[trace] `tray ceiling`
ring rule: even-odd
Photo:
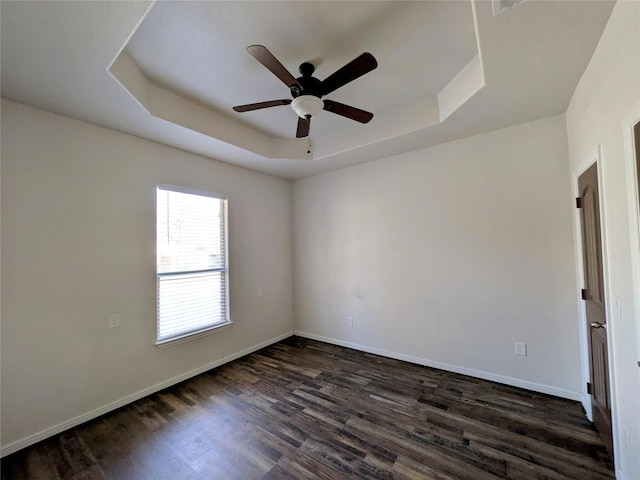
[[[564,112],[596,45],[614,3],[607,1],[525,1],[495,18],[489,1],[281,2],[101,2],[1,2],[2,97],[111,128],[283,178],[304,177]],[[230,110],[233,105],[290,97],[286,86],[245,51],[249,44],[264,44],[295,77],[303,60],[316,65],[315,77],[323,79],[360,54],[368,50],[378,59],[378,68],[326,97],[373,112],[374,120],[364,125],[324,111],[311,121],[311,155],[307,139],[295,139],[296,115],[287,105],[243,114]]]

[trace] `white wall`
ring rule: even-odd
[[[2,418],[3,453],[50,433],[60,427],[154,386],[160,385],[259,346],[289,335],[293,329],[291,210],[291,183],[99,127],[2,100]],[[229,209],[231,318],[235,323],[229,330],[166,349],[155,347],[155,187],[159,184],[176,185],[228,195]],[[107,329],[109,313],[120,313],[120,328]],[[256,288],[262,287],[263,298],[256,298]]]
[[[300,334],[568,397],[579,399],[581,381],[572,223],[572,201],[564,115],[530,123],[294,182],[294,259],[296,331]],[[528,343],[528,357],[514,356],[515,341]],[[353,316],[354,326],[347,326],[346,317]]]
[[[601,172],[606,251],[605,255],[609,282],[607,293],[609,331],[611,344],[610,355],[613,359],[614,383],[614,400],[616,404],[617,421],[613,432],[618,434],[614,440],[618,477],[624,479],[640,479],[640,369],[636,363],[640,357],[637,329],[640,321],[634,314],[633,282],[630,243],[628,192],[625,172],[625,156],[623,123],[628,114],[640,105],[640,2],[618,1],[615,7],[592,59],[575,92],[567,112],[567,126],[571,168],[574,173],[597,145],[601,146]],[[620,298],[620,312],[615,307],[615,297]]]

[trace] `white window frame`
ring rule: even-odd
[[[160,190],[171,192],[214,198],[222,201],[223,213],[223,221],[222,232],[224,236],[224,267],[190,272],[180,272],[162,273],[158,271],[158,252],[156,251],[156,305],[157,309],[156,332],[156,347],[165,348],[186,342],[197,338],[226,330],[232,325],[230,314],[229,289],[228,236],[228,200],[226,196],[187,188],[165,185],[158,185],[156,191],[156,250],[158,247],[158,199]],[[206,271],[221,272],[224,277],[224,309],[225,317],[224,322],[213,323],[200,329],[187,331],[165,338],[159,339],[160,325],[160,283],[163,278],[171,278],[200,275]]]

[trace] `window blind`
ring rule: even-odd
[[[162,343],[205,331],[229,323],[227,301],[226,199],[212,195],[172,187],[160,186],[157,190],[157,301],[158,308],[157,342]]]

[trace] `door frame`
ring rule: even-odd
[[[632,267],[634,307],[634,314],[637,337],[638,365],[640,368],[640,179],[637,174],[636,161],[636,148],[640,150],[640,145],[635,145],[633,130],[634,126],[640,122],[640,102],[631,111],[625,118],[623,122],[623,134],[624,150],[627,184],[631,259]]]
[[[605,190],[601,157],[601,146],[597,145],[572,172],[572,190],[574,199],[581,195],[578,185],[578,178],[590,167],[595,163],[597,167],[599,198],[601,242],[605,308],[605,313],[607,321],[607,339],[609,384],[611,407],[613,446],[614,452],[619,451],[618,437],[617,404],[617,392],[614,365],[615,361],[614,357],[613,340],[616,327],[615,322],[609,321],[613,318],[613,300],[609,287],[609,268],[607,242],[606,211],[604,207]],[[576,208],[574,200],[574,235],[577,288],[575,294],[579,309],[578,321],[581,358],[582,382],[581,389],[582,404],[589,420],[593,420],[591,396],[587,391],[587,383],[590,379],[589,338],[585,304],[581,297],[581,290],[584,286],[583,247],[582,243],[580,210]]]

